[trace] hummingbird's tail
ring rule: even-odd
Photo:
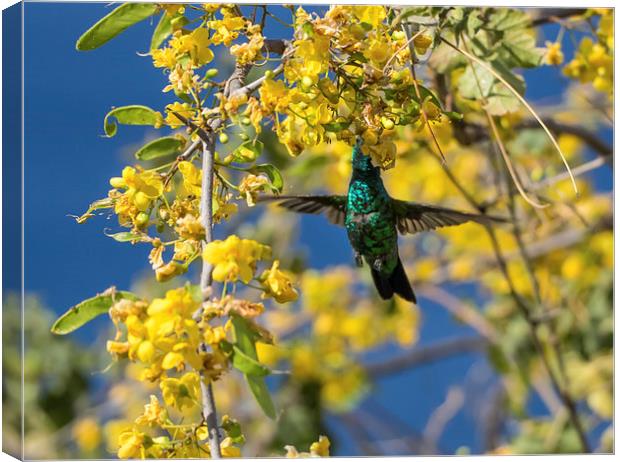
[[[371,268],[372,277],[376,287],[380,295],[383,299],[391,299],[395,293],[411,303],[417,303],[416,298],[401,261],[399,257],[397,265],[391,275],[387,278],[383,276],[376,270]]]

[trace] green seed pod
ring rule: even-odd
[[[267,70],[264,75],[265,75],[266,80],[267,79],[271,79],[274,75],[274,74],[272,70]]]
[[[239,137],[242,141],[247,141],[249,140],[249,136],[245,133],[241,133],[240,132]]]
[[[215,68],[212,68],[206,71],[205,77],[209,79],[213,78],[217,76],[219,72],[219,70]]]
[[[241,123],[246,126],[251,124],[251,121],[249,117],[244,117],[241,119]]]
[[[221,132],[219,135],[219,139],[220,143],[225,144],[229,141],[229,137],[225,132]]]
[[[382,127],[387,130],[391,130],[393,129],[395,125],[393,120],[385,116],[382,116],[380,120]]]
[[[149,215],[144,212],[139,212],[136,217],[135,220],[135,224],[140,228],[141,228],[147,225],[149,221]]]

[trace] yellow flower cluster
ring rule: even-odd
[[[393,168],[396,156],[396,147],[393,140],[395,126],[412,124],[420,120],[420,106],[432,104],[426,110],[432,119],[439,119],[442,110],[429,101],[415,102],[414,83],[407,65],[409,54],[405,34],[401,31],[392,31],[387,24],[385,6],[333,6],[322,16],[312,17],[300,7],[295,13],[296,36],[292,44],[294,51],[285,63],[283,80],[266,79],[260,90],[260,108],[262,117],[273,116],[276,133],[291,155],[295,156],[324,142],[342,140],[352,146],[357,136],[363,136],[363,151],[372,157],[374,164],[384,169]],[[432,43],[432,39],[427,33],[416,36],[415,45],[419,52],[425,52]]]
[[[286,452],[287,450],[286,457],[288,458],[315,457],[329,457],[330,455],[329,451],[330,445],[329,439],[325,436],[321,435],[318,441],[311,444],[309,452],[299,452],[295,446],[289,445],[285,446]]]
[[[613,9],[598,9],[591,13],[600,15],[600,18],[596,35],[598,40],[596,43],[589,37],[583,38],[574,57],[563,69],[564,74],[571,78],[576,79],[583,83],[591,82],[594,88],[599,91],[611,95],[613,88],[613,62],[614,52]]]
[[[161,176],[155,172],[148,170],[143,170],[139,167],[127,167],[122,170],[122,177],[115,177],[110,179],[110,183],[115,189],[110,191],[109,196],[114,201],[114,210],[118,217],[119,223],[123,226],[128,226],[140,228],[144,228],[148,223],[149,217],[148,211],[153,205],[154,201],[162,195],[164,188]]]
[[[251,281],[254,276],[257,262],[271,257],[271,249],[255,241],[246,239],[241,239],[235,235],[231,235],[225,241],[217,240],[209,243],[205,248],[203,254],[204,260],[214,265],[213,274],[213,279],[220,282],[233,282],[240,280],[246,284]]]

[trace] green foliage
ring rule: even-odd
[[[251,365],[250,361],[244,361],[246,358],[260,365],[257,360],[258,360],[255,343],[261,337],[247,320],[239,316],[233,315],[232,319],[233,323],[236,342],[235,349],[243,354],[244,358],[236,360],[235,366],[241,370],[245,369],[245,377],[251,391],[257,402],[266,415],[272,419],[276,419],[276,411],[268,389],[262,376],[264,374],[256,374],[261,370],[254,367],[248,367]],[[235,359],[240,355],[235,354]]]
[[[23,325],[19,295],[5,294],[3,301],[3,374],[2,378],[3,404],[3,450],[17,457],[22,454],[22,415],[25,435],[23,456],[28,459],[73,458],[77,456],[62,438],[59,429],[66,426],[79,416],[84,415],[89,404],[89,380],[97,362],[93,352],[68,338],[57,338],[48,331],[55,314],[33,297],[27,294],[23,308]],[[22,332],[25,347],[22,351]]]
[[[265,173],[269,178],[272,189],[277,193],[281,193],[284,185],[284,181],[281,173],[279,169],[273,165],[269,164],[261,164],[253,166],[248,170],[255,174],[261,173]]]
[[[122,291],[117,291],[113,288],[101,294],[81,302],[71,308],[56,320],[52,326],[51,331],[55,334],[64,335],[74,331],[101,314],[107,313],[111,306],[118,301],[123,299],[134,300],[138,300],[137,296],[130,292]]]
[[[76,49],[80,51],[84,51],[96,49],[118,35],[131,26],[151,16],[156,13],[158,9],[158,5],[154,3],[127,3],[118,7],[99,21],[82,35],[78,40],[76,44]]]
[[[104,117],[104,130],[107,137],[113,137],[117,131],[117,124],[110,118],[115,118],[118,123],[126,125],[140,125],[157,126],[161,119],[161,115],[157,112],[148,107],[140,105],[132,105],[115,108]]]
[[[186,140],[182,138],[173,136],[167,136],[169,137],[164,137],[151,141],[139,149],[135,154],[136,159],[145,161],[159,159],[163,157],[168,157],[178,155],[185,145],[186,144]]]

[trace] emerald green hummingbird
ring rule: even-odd
[[[258,201],[279,201],[279,205],[296,212],[314,214],[325,213],[331,223],[345,226],[350,243],[355,253],[355,261],[359,267],[363,266],[364,259],[370,268],[373,280],[379,294],[384,299],[391,299],[395,293],[408,301],[416,303],[416,298],[399,256],[398,247],[398,231],[402,234],[412,234],[445,226],[457,225],[469,221],[488,224],[492,221],[504,221],[498,218],[467,213],[436,206],[404,201],[391,198],[384,186],[379,169],[373,165],[370,156],[363,154],[359,141],[354,147],[352,153],[352,173],[347,195],[320,195],[298,196],[286,195],[263,197]]]

